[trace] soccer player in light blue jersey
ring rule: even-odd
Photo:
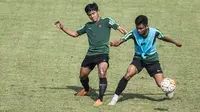
[[[150,76],[154,78],[156,83],[159,88],[161,83],[161,82],[164,78],[163,72],[160,65],[157,51],[156,50],[156,38],[157,38],[164,41],[169,42],[176,45],[177,47],[181,47],[182,45],[181,43],[172,39],[168,36],[163,35],[163,33],[157,29],[152,27],[148,26],[148,19],[147,17],[143,15],[140,15],[135,19],[136,29],[134,29],[125,35],[122,39],[110,42],[110,46],[112,46],[116,47],[120,45],[126,41],[130,39],[133,39],[134,41],[135,53],[132,61],[127,70],[126,74],[121,79],[119,82],[114,95],[109,105],[115,105],[118,100],[119,95],[121,94],[124,89],[125,89],[128,82],[132,77],[138,73],[144,68],[145,68]],[[169,97],[172,97],[173,95],[173,91],[172,93],[169,93],[165,94]]]

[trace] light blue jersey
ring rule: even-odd
[[[150,56],[156,54],[157,54],[156,51],[156,38],[162,39],[164,36],[158,29],[151,27],[149,27],[149,29],[148,33],[146,37],[144,37],[137,32],[137,29],[135,29],[125,35],[122,39],[125,41],[126,41],[132,38],[134,40],[134,44],[135,54],[139,55],[144,59],[147,57],[145,56]]]

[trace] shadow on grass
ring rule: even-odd
[[[78,95],[76,94],[83,89],[83,87],[75,86],[68,86],[64,87],[41,87],[39,88],[46,89],[68,89],[72,90],[76,92],[74,95],[74,96]],[[89,97],[93,100],[96,101],[98,99],[98,95],[96,91],[98,91],[98,89],[92,89],[92,91],[91,91],[85,95]]]
[[[169,111],[169,108],[154,108],[154,110],[161,111]]]
[[[162,101],[169,100],[168,98],[154,99],[156,98],[150,97],[148,96],[151,95],[163,95],[162,93],[154,94],[148,93],[150,94],[142,94],[126,93],[122,93],[121,95],[122,97],[117,101],[120,102],[125,101],[125,100],[137,98],[142,99],[146,99],[148,100],[161,102]],[[67,86],[65,87],[41,87],[39,88],[48,89],[70,89],[76,92],[74,95],[75,97],[79,91],[83,89],[83,87],[75,86]],[[92,100],[96,101],[98,99],[98,95],[97,91],[99,91],[99,89],[96,89],[92,88],[92,91],[87,94],[86,96],[90,97]],[[107,94],[105,94],[105,96],[108,95],[114,95],[114,92],[112,91],[108,91],[107,89],[106,93],[107,92]],[[108,93],[109,92],[113,92],[112,93]]]
[[[156,98],[150,97],[148,96],[151,95],[164,95],[160,93],[156,94],[141,94],[127,93],[122,93],[121,95],[122,97],[117,101],[120,102],[125,101],[125,100],[137,98],[142,99],[148,99],[146,100],[161,102],[161,101],[170,100],[168,98],[154,99]]]
[[[91,98],[91,99],[95,101],[99,98],[98,97],[97,91],[99,90],[92,88],[92,90],[88,93],[85,95]],[[68,90],[69,89],[70,89],[76,92],[74,95],[76,96],[78,92],[82,90],[83,88],[84,87],[74,86],[66,86]]]

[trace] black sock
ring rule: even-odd
[[[120,78],[122,79],[120,80],[116,89],[115,94],[120,95],[124,89],[125,89],[128,82],[128,80],[123,77],[124,78]]]
[[[103,101],[103,97],[107,87],[107,79],[105,78],[100,78],[99,85],[99,95],[98,99],[101,99],[99,100]]]
[[[85,91],[89,91],[89,78],[88,77],[85,79],[81,79],[80,81],[85,90]]]

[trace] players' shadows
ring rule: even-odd
[[[85,95],[89,97],[93,100],[96,101],[98,99],[98,95],[96,91],[98,91],[98,89],[91,88],[93,89]],[[83,88],[84,87],[74,86],[66,86],[67,89],[70,89],[75,91],[77,93],[73,94],[76,96],[78,92],[82,90]]]
[[[122,97],[117,101],[120,102],[125,101],[125,100],[137,98],[141,99],[145,99],[153,101],[157,101],[160,102],[166,100],[170,100],[167,98],[156,99],[148,96],[151,95],[164,95],[160,93],[156,94],[142,94],[126,93],[122,93],[121,95]],[[75,86],[66,86],[64,87],[41,87],[39,88],[48,89],[70,89],[76,92],[74,95],[75,97],[79,91],[83,89],[83,87]],[[96,89],[92,88],[92,92],[91,90],[86,96],[90,97],[92,100],[96,101],[98,98],[98,93],[96,93],[100,90],[98,89]],[[114,95],[114,92],[112,91],[106,90],[107,94],[106,94],[103,96],[110,95]]]
[[[169,108],[154,108],[154,110],[159,111],[169,111]]]
[[[66,86],[64,87],[41,87],[39,88],[46,89],[70,89],[76,92],[74,95],[74,96],[78,95],[76,94],[83,89],[83,87],[75,86]],[[98,91],[100,90],[98,89],[91,88],[93,89],[88,93],[85,95],[91,98],[92,100],[96,101],[98,98],[97,90]]]
[[[156,99],[148,96],[146,95],[157,95],[155,94],[141,94],[127,93],[122,93],[121,95],[122,97],[117,101],[120,102],[125,101],[125,100],[137,98],[142,99],[147,99],[148,100],[162,102],[160,101],[170,100],[167,98]],[[157,94],[160,95],[162,94]]]

